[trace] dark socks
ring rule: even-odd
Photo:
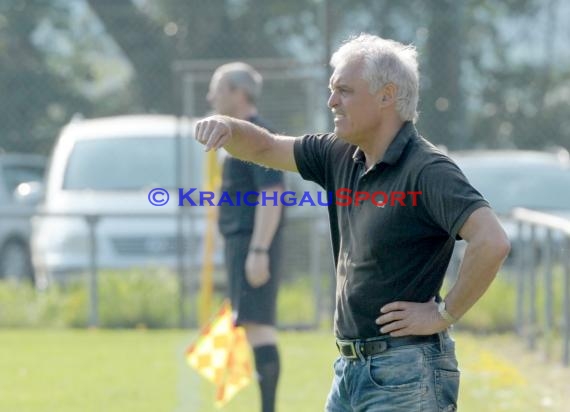
[[[280,364],[278,351],[276,345],[264,345],[253,348],[256,368],[258,376],[261,394],[262,412],[274,412],[275,408],[276,391],[280,370]]]

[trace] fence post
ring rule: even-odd
[[[519,244],[517,255],[519,269],[517,279],[517,296],[516,319],[516,328],[518,336],[523,336],[525,331],[524,307],[525,287],[526,268],[525,261],[526,243],[524,240],[523,235],[524,227],[521,219],[517,223]]]
[[[184,230],[185,216],[186,216],[184,207],[178,207],[175,219],[176,219],[176,257],[177,267],[178,289],[178,327],[182,329],[187,328],[189,325],[188,318],[186,312],[188,306],[187,303],[187,295],[188,291],[184,258],[185,246],[185,237]]]
[[[97,258],[97,235],[96,231],[97,225],[101,217],[97,215],[86,215],[85,219],[88,226],[89,234],[89,250],[90,254],[89,259],[89,321],[89,327],[96,327],[99,325],[98,294],[98,281]]]
[[[321,283],[321,266],[320,262],[321,254],[319,225],[320,221],[318,218],[310,217],[312,229],[310,233],[310,272],[313,279],[313,288],[315,296],[315,307],[314,328],[318,328],[320,321],[320,315],[322,302]]]
[[[529,349],[534,350],[536,347],[536,331],[537,327],[536,304],[536,227],[532,223],[530,228],[529,257],[529,263],[528,267],[529,281],[529,316],[528,339],[528,343]]]
[[[570,252],[570,236],[566,235],[566,253],[562,253],[564,269],[564,346],[562,360],[565,366],[570,366]]]
[[[553,266],[552,264],[553,260],[552,251],[552,241],[551,228],[546,228],[546,238],[544,244],[544,262],[545,302],[545,335],[546,357],[550,359],[553,334],[553,298],[554,300],[553,291],[553,277],[552,270]]]

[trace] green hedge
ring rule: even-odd
[[[523,276],[516,268],[512,268],[510,272],[503,272],[499,273],[489,289],[470,311],[459,321],[457,327],[476,332],[497,332],[512,331],[515,327],[516,320],[517,288],[517,283],[519,276]],[[552,300],[554,319],[554,327],[560,331],[563,324],[563,294],[564,274],[562,269],[559,265],[553,271]],[[539,333],[545,323],[546,290],[543,268],[539,267],[537,272],[536,291],[536,313]],[[525,312],[527,317],[529,310],[528,306],[529,292],[527,283]]]
[[[516,294],[516,285],[500,275],[499,274],[485,294],[457,324],[458,328],[464,329],[476,332],[498,332],[513,331],[515,324]]]
[[[99,277],[99,326],[103,328],[173,328],[179,325],[179,288],[178,279],[173,272],[155,270],[124,271],[102,272]],[[53,285],[44,291],[37,291],[27,284],[4,281],[0,282],[0,327],[88,327],[89,291],[86,276],[78,276],[76,280],[67,282],[63,285]],[[288,325],[295,324],[307,324],[313,322],[315,315],[312,290],[308,279],[299,278],[294,281],[283,282],[280,292],[278,307],[278,316],[280,323]],[[212,300],[212,312],[217,310],[224,298],[225,291],[216,290]],[[188,317],[195,320],[198,295],[194,293],[194,301],[189,302],[189,306],[186,311]]]
[[[99,326],[105,328],[176,328],[179,322],[179,287],[176,275],[167,271],[154,270],[138,271],[102,272],[99,281]],[[0,283],[0,327],[87,327],[89,300],[86,279],[82,277],[74,282],[68,282],[64,285],[50,287],[45,291],[37,291],[28,285],[5,281]],[[458,328],[479,332],[499,332],[513,330],[515,323],[516,293],[516,275],[499,274],[485,295],[458,323]],[[278,306],[278,320],[280,325],[291,326],[313,326],[317,317],[316,310],[321,310],[320,324],[330,328],[332,316],[329,312],[330,285],[323,279],[321,290],[323,299],[321,308],[316,309],[312,279],[307,275],[297,273],[294,278],[283,282],[280,288]],[[554,279],[554,291],[555,323],[560,326],[562,309],[562,273],[557,269]],[[538,317],[540,323],[544,317],[544,285],[538,281],[537,287]],[[212,303],[212,311],[216,310],[224,298],[224,291],[216,290]],[[195,321],[198,304],[195,300],[190,302],[186,312]]]
[[[142,326],[152,328],[162,327],[167,328],[175,327],[178,319],[177,309],[178,287],[176,278],[167,272],[155,271],[148,272],[131,271],[127,272],[103,272],[99,278],[99,318],[101,327],[112,328],[118,327],[127,328]],[[53,285],[44,291],[37,291],[28,285],[11,282],[0,282],[0,327],[86,327],[88,323],[88,307],[89,301],[87,284],[83,276],[62,285]]]

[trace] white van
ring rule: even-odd
[[[33,218],[31,247],[37,285],[42,286],[57,278],[89,270],[90,254],[88,225],[84,215],[99,216],[96,226],[97,242],[97,268],[102,269],[114,269],[156,266],[166,266],[176,270],[179,220],[176,215],[183,210],[185,216],[182,220],[184,258],[187,265],[199,265],[203,257],[203,242],[206,225],[204,207],[178,207],[178,188],[197,188],[202,191],[205,159],[203,148],[193,138],[194,123],[188,119],[162,115],[134,115],[74,121],[63,129],[54,148],[46,177],[45,199],[41,211],[43,215]],[[169,191],[170,201],[162,207],[150,203],[149,193],[154,187]],[[215,261],[222,262],[219,252]],[[154,198],[164,199],[163,195]]]

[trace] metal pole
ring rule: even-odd
[[[325,72],[326,79],[323,79],[328,86],[329,79],[332,73],[332,69],[329,64],[330,59],[332,54],[332,48],[333,18],[332,5],[330,0],[323,0],[323,34],[324,48],[323,63],[327,69]],[[327,111],[327,129],[333,122],[333,116],[331,111]]]
[[[553,293],[552,274],[552,246],[553,248],[551,230],[547,228],[546,231],[546,237],[543,250],[544,251],[545,287],[545,337],[546,355],[548,359],[551,354],[553,319],[553,301],[554,297]]]
[[[320,321],[321,299],[322,301],[321,284],[320,255],[319,220],[311,217],[311,222],[312,229],[310,235],[310,269],[313,280],[313,288],[315,296],[314,303],[315,301],[315,316],[313,322],[313,327],[318,328]]]
[[[177,264],[178,286],[178,301],[179,323],[179,328],[186,328],[188,324],[186,313],[187,304],[186,299],[187,289],[184,262],[184,235],[183,231],[184,225],[183,207],[177,207],[177,213],[175,213],[176,225],[176,248]],[[182,145],[182,116],[178,116],[176,124],[176,133],[174,149],[176,151],[175,156],[175,172],[176,188],[182,187],[182,158],[183,154]],[[175,203],[178,199],[172,199]]]
[[[564,256],[563,262],[564,268],[564,346],[562,360],[565,366],[570,366],[570,237],[566,234],[566,249],[562,256]]]
[[[332,23],[332,6],[329,0],[324,0],[323,3],[324,10],[323,17],[323,24],[324,50],[323,63],[328,66],[329,61],[332,53]]]
[[[98,281],[97,258],[97,246],[96,227],[101,216],[95,215],[86,215],[85,219],[88,226],[89,234],[89,247],[90,251],[89,266],[90,267],[89,274],[89,327],[95,327],[99,326],[98,292]]]
[[[533,223],[531,226],[531,234],[529,248],[529,259],[530,261],[528,266],[529,272],[529,317],[528,340],[529,349],[534,350],[536,347],[536,330],[537,326],[536,305],[536,228]]]
[[[526,272],[525,261],[526,243],[523,237],[524,226],[522,221],[518,221],[517,227],[518,229],[518,236],[520,244],[517,252],[518,266],[519,267],[517,279],[517,291],[516,314],[516,328],[518,336],[523,336],[524,332],[524,303],[525,287],[524,287]]]
[[[181,86],[181,103],[177,111],[175,144],[173,150],[175,150],[174,161],[176,190],[184,185],[183,169],[184,155],[182,140],[183,136],[183,127],[182,123],[186,120],[186,116],[191,116],[193,112],[193,89],[192,76],[182,70],[179,78],[174,76],[173,92],[176,97],[180,91]],[[188,321],[186,311],[188,306],[187,301],[187,288],[186,283],[184,253],[185,240],[184,231],[184,213],[185,211],[183,207],[177,207],[174,216],[176,228],[176,262],[178,285],[178,323],[180,328],[184,328],[188,327]],[[177,198],[173,198],[170,202],[177,202]]]

